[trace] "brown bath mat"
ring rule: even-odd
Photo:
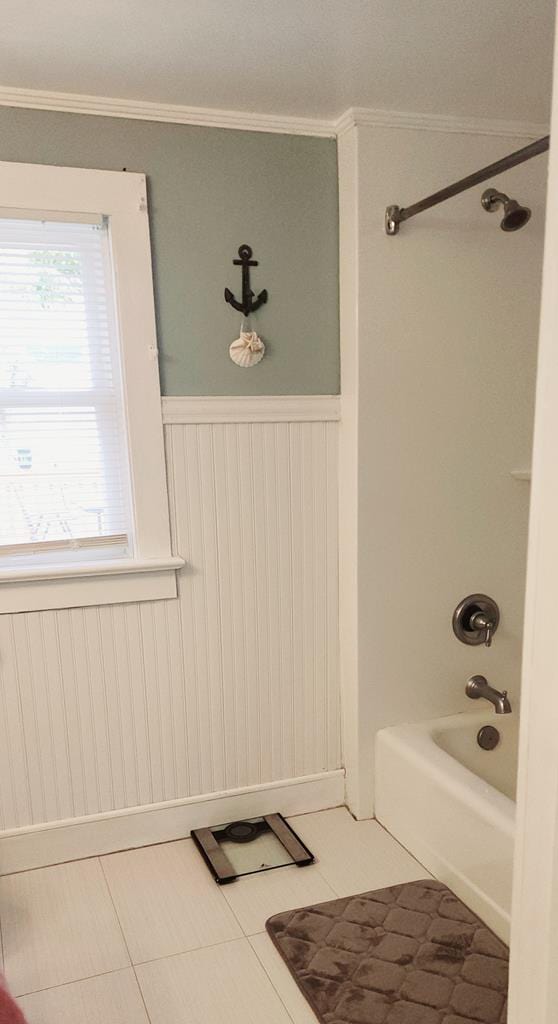
[[[442,883],[426,880],[396,886],[276,915],[267,922],[268,933],[322,1024],[505,1024],[508,965],[508,948]]]

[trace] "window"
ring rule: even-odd
[[[0,163],[0,193],[4,204],[0,216],[0,611],[9,611],[175,596],[174,570],[182,561],[172,556],[170,548],[144,177],[140,175]]]
[[[105,557],[127,554],[130,548],[128,457],[108,243],[107,222],[85,223],[0,217],[0,320],[3,340],[0,350],[0,491],[4,497],[0,506],[0,557],[19,565],[37,558],[52,562],[69,553],[98,553]]]

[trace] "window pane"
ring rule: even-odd
[[[106,226],[0,218],[0,484],[3,499],[0,508],[0,546],[77,541],[129,533],[128,464]]]

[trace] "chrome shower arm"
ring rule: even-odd
[[[395,205],[386,207],[385,222],[385,233],[391,236],[398,234],[400,223],[471,188],[487,180],[495,175],[499,174],[548,150],[551,136],[547,135],[442,189],[410,206],[402,208]]]

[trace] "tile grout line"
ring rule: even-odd
[[[413,853],[399,840],[393,835],[387,829],[376,817],[372,818],[359,820],[354,817],[346,805],[341,807],[324,809],[317,812],[308,812],[309,814],[322,815],[334,810],[344,809],[351,818],[350,826],[351,830],[355,827],[363,832],[362,826],[371,824],[375,826],[402,852],[408,857],[419,867],[425,872],[425,877],[430,878],[435,877]],[[340,892],[326,874],[321,871],[319,867],[320,862],[316,860],[315,866],[324,880],[333,891],[337,898],[346,898],[347,892]],[[292,815],[286,820],[290,821],[295,817],[302,817],[305,815],[300,815],[296,816]],[[359,893],[349,893],[349,895],[355,896]]]
[[[67,980],[53,984],[44,985],[40,987],[16,991],[11,982],[9,977],[5,975],[7,984],[11,994],[16,1001],[39,993],[89,980],[128,969],[132,966],[130,961],[128,964],[115,967],[105,970],[101,970],[94,973],[76,977],[71,977]],[[17,872],[0,877],[0,884],[11,877],[18,878],[22,875],[43,871],[47,872],[74,863],[92,863],[101,861],[99,857],[91,857],[58,864],[50,865],[46,867],[30,869],[26,871]],[[2,957],[4,961],[5,943],[1,919],[0,921],[0,938]],[[99,862],[102,881],[106,886],[103,868]],[[114,907],[111,895],[108,890],[109,905]],[[119,930],[121,930],[118,916],[115,912],[116,922]],[[127,945],[124,938],[124,944],[127,952]],[[2,966],[6,966],[4,962]]]
[[[16,999],[23,998],[44,992],[73,985],[129,970],[135,971],[135,967],[141,967],[164,960],[186,955],[207,949],[211,949],[231,943],[249,941],[250,937],[244,934],[233,939],[228,939],[206,946],[200,946],[153,958],[149,960],[136,962],[119,968],[115,968],[95,974],[89,975],[58,984],[46,986],[44,988],[28,990],[17,994],[12,993]],[[148,1014],[149,1024],[151,1024],[151,1019]],[[262,934],[258,932],[253,934]]]
[[[243,937],[249,941],[249,937],[246,933],[245,930],[234,909],[227,899],[223,890],[224,888],[223,886],[219,886],[220,894],[225,902],[233,917],[241,931]]]
[[[59,984],[49,985],[39,989],[34,989],[19,993],[16,996],[12,991],[12,995],[17,1000],[59,989],[66,988],[73,985],[79,985],[80,983],[114,975],[132,969],[134,965],[126,965],[128,966],[103,971],[97,974],[88,975]]]
[[[251,948],[259,964],[269,981],[273,989],[276,993],[280,1001],[283,1006],[288,1017],[294,1024],[296,1024],[295,1019],[290,1012],[280,992],[276,986],[264,963],[259,956],[258,952],[254,947],[250,938],[248,940]],[[263,932],[254,933],[254,938],[258,935],[268,935],[264,928]]]
[[[334,898],[342,898],[332,883],[323,872],[320,868],[320,862],[316,860],[313,865],[323,881],[331,890]]]
[[[144,961],[139,962],[134,966],[139,967],[147,966],[153,963],[158,963],[163,960],[169,960],[181,956],[185,956],[206,950],[213,949],[230,944],[249,941],[249,937],[244,934],[234,938],[225,940],[205,946],[197,946],[189,949],[167,954]]]
[[[233,907],[226,898],[225,894],[222,892],[223,897],[236,920],[244,936],[249,940],[252,935],[262,934],[263,930],[265,933],[265,927],[256,932],[247,932],[244,928]],[[331,889],[332,894],[332,898],[338,898],[338,893],[327,879],[318,868],[318,862],[315,861],[309,866],[315,869],[326,886]],[[243,876],[247,879],[257,876],[260,872],[255,872],[251,875],[239,876],[240,880]],[[297,865],[293,864],[280,865],[279,870],[283,867],[293,868]],[[293,909],[304,909],[302,907]],[[265,872],[260,873],[264,874]]]
[[[123,937],[134,973],[136,967],[140,967],[150,963],[155,963],[167,959],[192,953],[202,949],[208,949],[234,942],[245,940],[249,941],[249,937],[244,930],[233,909],[228,902],[223,891],[223,887],[219,885],[218,890],[219,894],[226,908],[230,912],[241,932],[241,935],[211,943],[197,946],[156,957],[152,957],[147,960],[143,960],[136,962],[133,961],[125,936],[123,926],[120,919],[116,905],[113,898],[108,879],[104,870],[103,862],[103,857],[100,857],[101,866],[105,880]],[[170,842],[182,842],[185,840],[176,840]],[[151,844],[154,845],[168,845],[166,844]]]
[[[135,981],[140,995],[141,1000],[145,1010],[147,1021],[151,1024],[151,1017],[148,1010],[141,985],[136,972],[135,966],[133,962],[123,926],[117,908],[103,864],[101,856],[96,859],[98,859],[105,884],[111,904],[113,908],[123,941],[130,961],[130,965],[133,972]]]
[[[177,951],[173,953],[167,953],[161,956],[153,957],[147,960],[141,960],[131,966],[142,967],[154,963],[181,956],[185,956],[196,952],[208,949],[212,949],[235,942],[243,941],[249,938],[247,935],[243,934],[242,935],[222,940],[211,944],[192,947],[188,949]]]

